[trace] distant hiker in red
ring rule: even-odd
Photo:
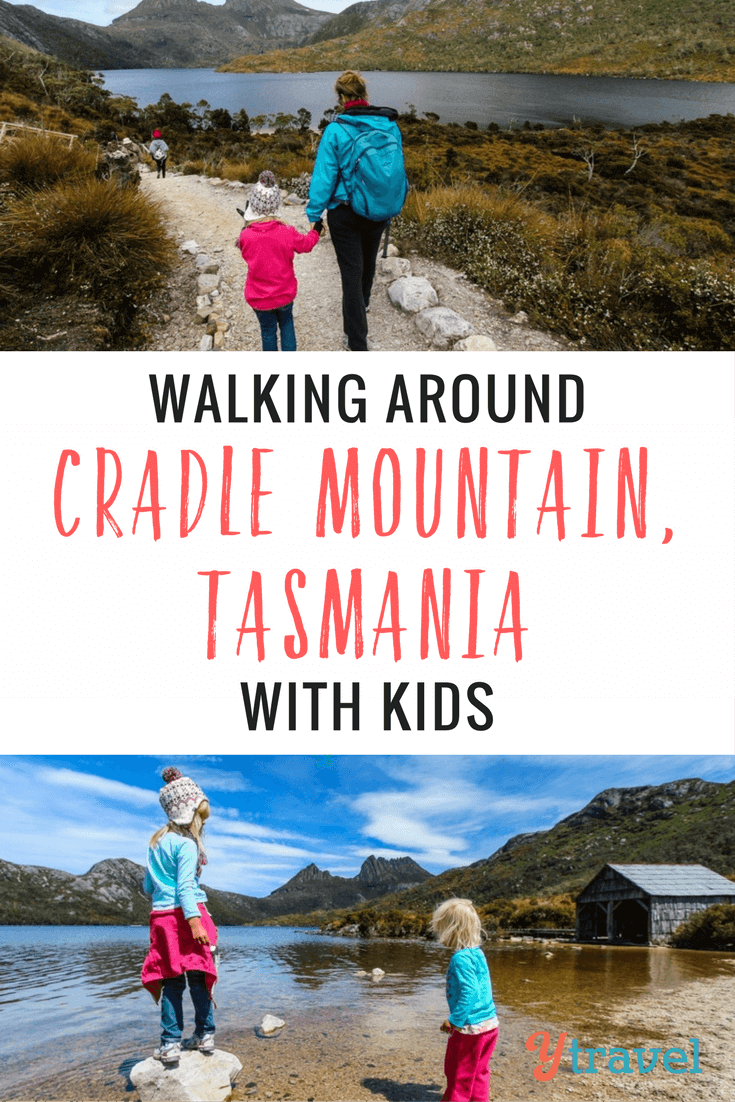
[[[294,227],[279,220],[276,216],[280,203],[280,192],[273,172],[263,171],[252,188],[247,206],[243,214],[246,224],[239,236],[238,246],[248,267],[244,291],[245,299],[255,312],[260,326],[263,351],[278,351],[277,335],[280,329],[281,351],[297,351],[297,346],[293,318],[293,305],[298,287],[293,264],[295,253],[310,253],[318,242],[324,225],[320,222],[306,234],[299,233]]]
[[[160,130],[155,129],[152,134],[153,139],[149,147],[149,152],[156,164],[157,174],[157,178],[161,177],[165,178],[168,149],[168,145],[163,139]]]
[[[217,966],[213,955],[217,941],[217,930],[205,906],[206,896],[199,884],[201,869],[207,860],[202,840],[204,824],[210,813],[209,803],[200,787],[174,767],[167,767],[162,774],[165,785],[160,791],[159,799],[169,821],[151,837],[148,853],[144,890],[153,897],[150,924],[150,948],[142,969],[142,983],[161,1006],[161,1040],[153,1055],[165,1065],[178,1064],[181,1050],[197,1049],[205,1054],[214,1052],[214,1026],[212,992],[217,979]],[[187,982],[194,1007],[195,1027],[193,1036],[182,1043],[183,1021],[183,995]]]

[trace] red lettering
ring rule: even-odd
[[[299,641],[299,651],[294,648],[295,637],[291,635],[284,637],[284,647],[287,657],[294,659],[300,658],[306,655],[308,648],[307,636],[304,630],[303,623],[292,589],[292,581],[295,576],[299,588],[305,588],[305,576],[303,572],[297,569],[293,569],[288,572],[285,581],[285,591],[287,600]]]
[[[374,628],[375,636],[373,655],[376,654],[378,642],[380,634],[388,633],[392,635],[394,661],[398,661],[401,657],[401,651],[400,632],[406,629],[400,627],[399,600],[398,582],[397,573],[393,571],[389,571],[380,614],[378,627]],[[387,604],[390,604],[390,623],[388,627],[383,627],[384,616]]]
[[[256,634],[257,650],[257,657],[259,662],[263,661],[265,656],[264,633],[271,629],[263,627],[263,613],[262,580],[260,572],[254,570],[251,575],[251,581],[247,597],[246,604],[241,626],[238,630],[238,641],[236,653],[239,657],[243,635],[252,633]],[[253,603],[255,627],[246,627],[247,620],[251,602]]]
[[[487,455],[487,448],[481,446],[480,454],[479,491],[476,495],[469,450],[468,448],[461,448],[460,453],[458,472],[458,497],[457,534],[458,538],[463,538],[465,533],[466,496],[468,491],[470,499],[476,535],[480,538],[485,538],[486,534]]]
[[[134,522],[131,534],[135,535],[140,513],[151,512],[152,518],[154,541],[158,540],[161,534],[160,525],[160,512],[165,510],[165,507],[161,506],[159,500],[159,489],[157,459],[157,452],[149,450],[143,476],[137,505],[134,509]],[[142,505],[143,496],[148,482],[150,482],[150,498],[151,504],[147,506]]]
[[[355,658],[361,657],[363,652],[362,621],[362,598],[361,569],[352,569],[346,616],[343,620],[339,585],[336,570],[330,568],[327,572],[320,638],[320,657],[325,658],[329,656],[328,648],[329,644],[330,622],[333,611],[336,649],[340,655],[345,653],[353,609],[355,617]]]
[[[450,652],[449,632],[451,589],[451,570],[444,567],[443,574],[442,603],[442,613],[440,622],[433,576],[433,571],[429,569],[424,570],[422,584],[421,607],[420,646],[420,658],[424,659],[428,657],[429,609],[431,609],[439,657],[448,660]]]
[[[317,513],[316,536],[325,537],[325,528],[327,493],[329,492],[334,532],[341,533],[345,518],[348,490],[351,498],[351,534],[354,539],[360,532],[358,472],[358,448],[349,448],[341,501],[339,495],[335,458],[333,450],[329,448],[324,450]]]
[[[436,531],[439,524],[441,512],[442,456],[442,450],[438,449],[436,453],[434,509],[431,527],[427,532],[425,528],[425,505],[424,501],[425,491],[425,449],[417,447],[416,486],[416,524],[419,535],[423,538],[431,537]]]
[[[646,534],[647,451],[646,447],[640,447],[639,452],[639,483],[637,500],[635,495],[630,457],[628,448],[621,448],[619,457],[617,507],[617,538],[622,538],[625,533],[625,491],[627,486],[634,526],[637,538],[645,538]]]
[[[231,489],[233,448],[230,446],[223,446],[223,469],[221,503],[221,535],[239,535],[240,531],[230,531],[230,505]]]
[[[218,580],[220,576],[228,575],[230,571],[199,571],[198,575],[209,577],[208,614],[207,643],[207,659],[214,659],[216,655],[216,626],[217,614]]]
[[[61,535],[67,537],[72,535],[78,528],[80,518],[76,517],[70,529],[66,530],[63,524],[61,505],[62,487],[67,461],[71,460],[72,466],[77,466],[81,463],[79,455],[76,451],[69,449],[64,449],[61,454],[56,475],[54,491],[54,513],[57,529]]]
[[[373,502],[375,531],[380,536],[390,536],[395,532],[400,522],[401,500],[401,485],[400,466],[397,454],[393,449],[381,449],[375,463],[373,479]],[[390,529],[386,531],[383,528],[381,483],[382,465],[386,457],[390,460],[392,471],[392,520]]]
[[[478,599],[480,575],[486,571],[479,569],[471,569],[464,572],[470,574],[470,609],[468,635],[468,653],[461,656],[464,658],[480,658],[485,656],[476,652],[477,641]]]
[[[96,535],[102,537],[104,530],[104,522],[106,518],[117,538],[122,537],[123,533],[109,511],[110,507],[114,502],[120,489],[122,478],[122,471],[121,462],[116,452],[102,448],[97,448],[97,512]],[[105,499],[105,467],[107,454],[113,457],[116,469],[116,478],[114,488],[109,498]]]
[[[526,631],[526,628],[521,627],[520,608],[519,577],[518,573],[510,571],[509,578],[500,619],[499,627],[495,629],[496,633],[496,639],[494,651],[494,655],[497,655],[500,638],[502,634],[513,633],[516,663],[522,659],[522,649],[521,632]],[[503,627],[509,598],[511,602],[511,614],[512,626],[508,628]]]
[[[207,488],[207,475],[205,463],[199,454],[191,450],[181,450],[181,472],[180,525],[180,537],[185,539],[196,526],[201,518],[206,498]],[[201,476],[201,491],[196,515],[192,525],[188,524],[189,510],[190,470],[190,457],[194,458],[198,463]]]
[[[267,449],[253,448],[252,453],[252,477],[251,500],[251,535],[255,536],[272,533],[271,531],[260,529],[259,510],[259,497],[271,495],[272,491],[264,491],[260,489],[261,483],[261,454],[270,453],[274,449]]]
[[[597,448],[595,449],[583,449],[590,455],[589,466],[588,516],[587,525],[587,531],[582,534],[582,538],[598,538],[604,535],[595,531],[596,523],[599,455],[605,450]]]
[[[520,454],[530,454],[530,450],[522,450],[514,449],[507,451],[499,451],[498,454],[509,456],[509,485],[507,531],[507,539],[515,538],[517,529],[517,491],[519,460]]]
[[[557,517],[557,533],[559,542],[565,538],[565,528],[563,512],[570,508],[563,505],[563,488],[562,457],[560,451],[553,450],[542,505],[538,510],[540,514],[537,529],[539,535],[544,512],[555,512]],[[553,506],[547,506],[547,502],[552,479],[554,483],[554,502]]]

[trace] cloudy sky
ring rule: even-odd
[[[732,780],[735,757],[530,757],[204,756],[184,759],[101,755],[97,757],[0,757],[0,780],[5,806],[0,857],[15,863],[39,865],[81,874],[101,859],[124,857],[143,864],[149,835],[164,821],[158,801],[161,768],[173,763],[199,783],[212,803],[212,817],[207,827],[209,860],[205,881],[213,887],[258,896],[266,895],[312,861],[336,875],[353,876],[370,853],[388,858],[409,855],[433,873],[485,858],[516,833],[545,829],[581,807],[603,788],[662,783],[692,775],[713,781]]]
[[[136,7],[139,0],[34,0],[31,6],[49,14],[61,17],[81,20],[88,23],[103,26],[109,25],[112,20]],[[340,12],[350,5],[355,0],[297,0],[302,6],[321,11]],[[220,6],[225,0],[207,0],[213,5]],[[10,3],[25,4],[27,0],[9,0]]]

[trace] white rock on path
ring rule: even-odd
[[[378,266],[379,274],[388,278],[388,279],[395,280],[411,274],[411,267],[410,263],[407,259],[394,256],[388,256],[379,259]]]
[[[192,239],[184,242],[180,246],[180,250],[186,252],[190,253],[194,255],[200,251],[200,247],[196,241]]]
[[[453,342],[471,336],[475,331],[473,326],[453,310],[447,307],[438,306],[421,311],[416,319],[416,324],[419,329],[432,343],[437,349],[447,349]]]
[[[199,253],[196,257],[195,261],[196,267],[201,274],[211,274],[219,272],[219,263],[215,260],[205,253]]]
[[[207,273],[199,276],[197,282],[197,288],[198,296],[207,295],[213,295],[218,289],[220,282],[220,276],[216,273]]]
[[[151,1057],[135,1065],[130,1072],[130,1079],[138,1092],[141,1102],[225,1102],[231,1095],[235,1080],[242,1067],[241,1063],[233,1054],[218,1049],[208,1056],[195,1051],[182,1053],[178,1065],[165,1067],[161,1062]]]
[[[483,334],[474,334],[457,342],[453,347],[453,351],[497,351],[497,346],[493,340],[488,336]]]
[[[388,289],[388,296],[393,305],[407,313],[416,313],[438,304],[438,298],[435,290],[429,281],[423,277],[405,276],[392,283]]]

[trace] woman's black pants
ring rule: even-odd
[[[367,351],[367,322],[366,309],[369,304],[380,241],[387,222],[375,222],[358,215],[345,203],[327,211],[327,220],[341,275],[343,322],[349,348],[353,351]]]

